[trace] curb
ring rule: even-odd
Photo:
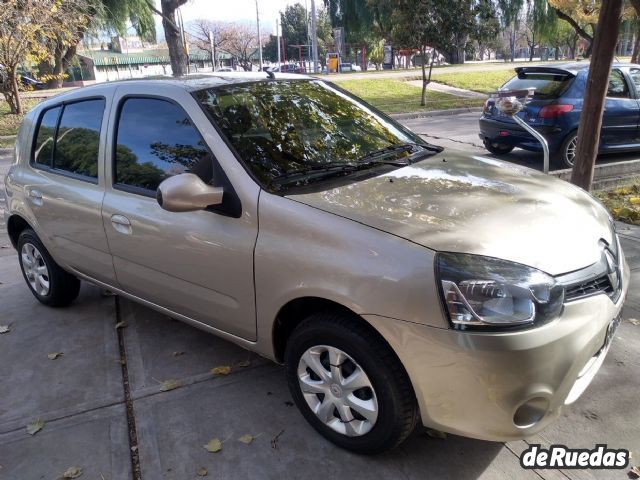
[[[406,120],[422,118],[444,116],[455,115],[459,114],[468,113],[482,112],[483,107],[466,107],[462,108],[459,108],[443,110],[437,110],[421,112],[409,113],[405,113],[389,114],[390,117],[397,120]]]

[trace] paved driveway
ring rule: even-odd
[[[636,463],[640,457],[640,374],[640,327],[624,320],[598,377],[578,402],[567,408],[559,420],[540,435],[528,440],[504,444],[473,440],[451,435],[435,439],[420,428],[403,446],[389,454],[368,459],[339,450],[315,434],[292,404],[281,368],[231,344],[125,300],[105,295],[98,288],[84,284],[79,299],[68,309],[49,309],[37,303],[25,286],[18,269],[16,252],[10,248],[0,248],[0,325],[10,325],[11,332],[0,335],[0,480],[56,479],[71,466],[82,467],[85,479],[193,479],[206,470],[210,479],[322,479],[331,478],[376,479],[473,478],[496,479],[555,479],[626,478],[626,471],[525,471],[519,467],[519,455],[530,443],[561,444],[592,449],[597,442],[632,450]],[[633,270],[633,285],[640,285],[640,228],[623,229],[623,244]],[[633,287],[624,313],[625,319],[640,318],[640,289]],[[208,453],[202,446],[215,437],[224,441],[222,452]],[[46,422],[43,429],[32,437],[26,431],[26,425],[38,419]],[[223,365],[233,366],[230,376],[212,376],[209,369]],[[0,247],[9,245],[4,226],[0,224]],[[257,436],[249,446],[237,440],[246,433]],[[178,387],[169,391],[161,391],[167,380],[176,380]],[[8,157],[0,155],[0,178],[8,165]],[[50,361],[47,354],[63,352],[62,356]]]

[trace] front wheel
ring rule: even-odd
[[[378,454],[391,449],[400,444],[414,429],[418,419],[418,410],[414,393],[407,374],[395,354],[376,332],[344,313],[321,313],[310,316],[295,329],[287,343],[285,354],[286,371],[289,387],[294,400],[306,419],[319,433],[338,446],[360,454]]]
[[[80,286],[79,279],[63,270],[52,258],[34,231],[26,228],[19,236],[18,243],[19,262],[25,280],[29,288],[38,301],[46,305],[54,307],[62,307],[68,305],[78,297]]]
[[[577,146],[577,132],[574,132],[566,138],[557,152],[555,152],[552,159],[556,167],[561,168],[573,168]]]
[[[486,138],[483,142],[485,148],[491,153],[497,155],[504,155],[510,153],[514,148],[514,146],[496,142],[492,142]]]

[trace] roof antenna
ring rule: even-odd
[[[275,75],[273,71],[272,70],[267,70],[266,72],[269,80],[275,80]]]

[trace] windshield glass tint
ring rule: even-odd
[[[535,88],[534,96],[538,97],[555,98],[561,95],[569,85],[573,77],[560,74],[554,74],[535,72],[521,72],[519,75],[513,78],[503,85],[500,90],[518,90],[531,88]]]
[[[271,187],[274,179],[295,172],[347,164],[357,164],[359,159],[372,152],[394,145],[406,143],[424,143],[417,137],[389,122],[325,82],[300,80],[302,81],[270,81],[224,86],[197,92],[197,98],[214,120],[256,178],[267,188]]]

